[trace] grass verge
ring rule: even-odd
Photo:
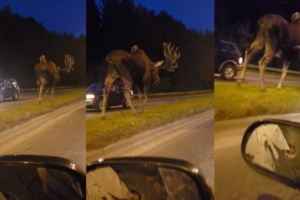
[[[222,82],[215,82],[215,96],[214,100],[215,116],[216,121],[229,119],[240,118],[251,116],[255,116],[271,114],[279,114],[295,112],[300,112],[300,87],[285,87],[280,90],[273,86],[268,88],[264,91],[261,91],[259,85],[242,85],[241,87],[237,87],[236,83]]]
[[[194,115],[195,114],[200,113],[207,109],[212,107],[213,95],[203,96],[204,97],[191,98],[187,97],[186,99],[167,104],[159,105],[144,109],[144,112],[138,114],[138,116],[134,116],[130,110],[124,112],[118,113],[109,113],[106,119],[94,118],[87,120],[87,150],[99,149],[103,148],[108,145],[116,142],[122,139],[124,139],[141,132],[162,125],[175,121],[175,120]]]
[[[38,103],[36,99],[25,102],[12,107],[2,111],[0,111],[0,131],[10,128],[18,124],[22,123],[40,115],[53,111],[58,108],[75,102],[83,98],[85,94],[85,90],[82,88],[83,89],[79,89],[71,90],[62,95],[58,96],[55,96],[54,99],[50,98],[44,98],[42,102]]]

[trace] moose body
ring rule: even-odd
[[[116,50],[108,53],[105,59],[105,62],[108,68],[107,73],[105,80],[105,85],[103,93],[102,117],[104,118],[109,94],[111,90],[113,84],[116,79],[120,78],[123,83],[124,87],[124,95],[127,102],[132,111],[136,114],[136,110],[133,106],[130,95],[130,93],[133,84],[136,85],[139,97],[142,102],[142,96],[145,96],[141,106],[141,108],[148,98],[148,91],[150,86],[151,78],[152,74],[155,84],[159,84],[160,80],[159,75],[159,69],[165,69],[170,71],[174,71],[177,66],[177,61],[180,57],[180,53],[178,49],[171,45],[171,43],[163,43],[164,55],[165,59],[157,62],[153,62],[142,49],[140,49],[135,44],[131,49],[131,53],[124,50]]]
[[[52,61],[46,61],[44,56],[41,56],[40,61],[36,66],[35,64],[36,80],[38,91],[38,101],[41,102],[42,98],[42,94],[46,86],[49,85],[51,88],[51,92],[52,96],[54,96],[55,88],[56,83],[59,81],[60,77],[60,73],[63,72],[71,73],[74,69],[73,70],[74,61],[74,57],[73,57],[69,55],[65,55],[65,68],[62,69],[58,66]]]
[[[244,63],[242,71],[238,80],[238,84],[244,79],[246,70],[248,64],[259,51],[264,50],[263,57],[259,61],[258,66],[259,64],[260,85],[262,90],[266,89],[265,88],[264,75],[266,66],[272,61],[277,52],[281,52],[281,56],[284,61],[282,69],[282,73],[281,78],[278,84],[277,88],[282,88],[282,84],[288,72],[289,62],[294,56],[298,54],[300,42],[300,24],[296,23],[297,19],[297,16],[293,15],[292,20],[294,22],[290,23],[280,15],[268,14],[260,18],[258,22],[258,31],[255,39],[248,50],[246,50]]]

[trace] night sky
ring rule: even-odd
[[[176,19],[177,19],[184,23],[188,28],[192,28],[197,30],[204,31],[208,30],[210,31],[214,30],[214,0],[158,0],[134,0],[138,3],[140,3],[151,10],[158,12],[162,10],[166,11]]]
[[[0,0],[0,8],[5,5],[9,5],[13,11],[18,13],[26,17],[32,17],[37,21],[43,24],[47,29],[61,33],[64,32],[71,33],[77,36],[81,34],[85,34],[86,26],[86,11],[85,0],[19,0]],[[214,25],[213,15],[214,17],[214,0],[171,0],[135,0],[135,2],[143,5],[149,9],[158,12],[162,10],[166,11],[176,19],[177,19],[184,23],[187,27],[202,31],[208,30],[212,32]]]
[[[33,17],[37,21],[41,23],[49,30],[61,33],[65,32],[74,34],[74,35],[78,36],[81,34],[85,35],[86,25],[86,5],[85,0],[0,0],[0,8],[8,4],[14,12],[18,13],[22,16],[27,17]]]
[[[134,0],[136,4],[140,4],[151,10],[155,11],[157,13],[163,10],[168,12],[172,16],[176,19],[180,21],[184,24],[189,28],[195,29],[199,31],[214,31],[214,0]],[[101,5],[102,0],[95,0]]]

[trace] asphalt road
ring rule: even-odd
[[[265,71],[265,81],[267,86],[274,86],[276,87],[280,79],[281,75],[281,73]],[[259,84],[260,79],[259,78],[259,71],[254,69],[249,68],[246,72],[244,83]],[[288,74],[286,78],[283,83],[283,86],[300,86],[300,75],[298,75]],[[222,80],[219,75],[214,75],[216,76],[216,80]],[[238,77],[240,72],[239,70],[237,78]]]
[[[70,105],[41,117],[36,118],[7,131],[0,133],[0,154],[24,154],[47,155],[63,157],[71,160],[78,164],[83,169],[85,169],[86,163],[86,158],[85,153],[86,147],[85,132],[85,105],[83,101]]]
[[[16,105],[21,104],[27,101],[31,100],[35,98],[37,99],[37,92],[33,93],[35,92],[24,92],[26,93],[21,93],[20,97],[17,101],[13,101],[13,100],[7,98],[6,100],[5,98],[5,101],[0,103],[0,111],[7,109]]]
[[[38,99],[38,95],[37,91],[32,91],[28,92],[21,92],[20,97],[18,100],[14,101],[9,98],[5,99],[5,101],[0,103],[0,111],[2,111],[14,106],[21,104],[25,103],[24,102],[36,99],[36,100]],[[57,90],[55,94],[56,95],[60,95],[64,94],[65,91],[70,91],[68,90]],[[50,91],[48,95],[47,99],[49,97],[50,93]]]
[[[201,169],[210,187],[214,185],[214,170],[213,145],[214,141],[213,132],[213,110],[209,110],[189,118],[187,118],[150,130],[109,146],[103,149],[87,152],[87,161],[88,163],[102,157],[106,158],[110,157],[133,156],[153,156],[177,158],[186,160],[190,162],[200,169]]]
[[[169,103],[188,98],[199,97],[207,95],[211,95],[211,93],[207,94],[200,94],[186,95],[182,95],[158,97],[149,97],[148,101],[144,104],[144,108],[162,104]],[[101,112],[98,112],[93,109],[88,109],[86,114],[87,118],[101,117]],[[114,106],[112,107],[108,110],[107,111],[108,114],[114,112],[123,112],[127,110],[123,108],[120,104],[120,106]],[[140,105],[140,104],[139,100],[135,100],[134,99],[133,104],[136,109],[139,109]]]
[[[241,140],[245,130],[254,121],[265,118],[278,118],[300,122],[300,113],[283,115],[273,116],[254,117],[242,119],[216,122],[215,125],[215,176],[216,180],[215,189],[216,199],[219,200],[261,200],[279,200],[274,198],[268,198],[262,196],[268,194],[283,200],[290,200],[288,199],[296,200],[300,199],[300,192],[278,183],[259,174],[249,168],[242,159],[240,149]]]

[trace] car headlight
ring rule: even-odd
[[[241,64],[243,63],[243,57],[241,57],[238,59],[238,63]]]
[[[95,97],[95,95],[93,94],[87,94],[86,97],[86,99],[94,99]]]

